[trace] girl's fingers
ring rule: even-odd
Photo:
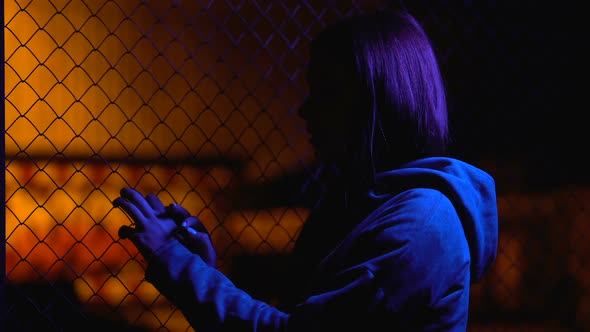
[[[124,188],[120,191],[121,197],[125,199],[135,205],[138,210],[146,217],[154,217],[154,210],[143,196],[137,191],[131,188],[127,187],[128,188]]]
[[[201,256],[206,263],[211,266],[215,266],[216,262],[216,254],[215,250],[212,245],[210,237],[207,233],[199,232],[192,228],[180,227],[180,232],[182,232],[181,241],[186,245],[188,249],[197,254]]]
[[[145,198],[149,205],[157,215],[161,214],[165,212],[166,208],[161,201],[156,195],[152,194],[148,194]]]
[[[131,202],[120,197],[113,201],[113,206],[121,208],[135,223],[138,230],[144,229],[144,222],[145,218],[143,213]]]
[[[123,225],[125,226],[121,226],[118,231],[118,234],[121,239],[127,239],[133,237],[135,234],[135,229],[129,226]]]
[[[190,212],[180,205],[175,203],[173,203],[166,207],[166,212],[170,214],[175,220],[183,220],[190,217],[191,216]]]
[[[184,219],[182,223],[181,224],[182,227],[195,229],[197,231],[203,233],[208,234],[208,232],[204,225],[202,223],[197,217],[193,216],[189,216],[188,218]]]
[[[193,238],[193,241],[196,245],[198,252],[200,252],[202,257],[207,264],[211,266],[215,266],[216,262],[216,253],[210,242],[211,241],[207,234],[198,232],[192,234],[188,236]]]

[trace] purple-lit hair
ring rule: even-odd
[[[394,168],[415,159],[446,154],[448,141],[448,123],[445,90],[436,57],[430,40],[418,22],[408,13],[382,11],[353,17],[340,21],[324,30],[312,43],[312,58],[316,52],[328,52],[335,61],[339,61],[346,68],[351,67],[351,78],[358,84],[359,102],[355,107],[359,109],[358,120],[353,125],[359,124],[356,132],[361,136],[351,138],[350,148],[351,155],[368,174],[369,180],[373,179],[376,172]]]

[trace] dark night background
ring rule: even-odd
[[[460,24],[453,25],[449,31],[430,31],[435,41],[443,47],[453,47],[456,53],[449,56],[449,62],[443,65],[448,82],[451,108],[456,110],[453,118],[456,140],[455,153],[469,159],[485,156],[498,160],[500,169],[503,161],[518,161],[525,170],[524,186],[553,186],[568,182],[588,181],[585,159],[588,139],[582,100],[582,51],[586,48],[582,31],[582,11],[577,2],[519,1],[470,1],[473,7],[457,9],[457,21],[474,21],[473,31]],[[455,11],[447,7],[448,2],[441,1],[441,11]],[[500,185],[510,185],[499,178]],[[437,13],[430,6],[427,11]]]

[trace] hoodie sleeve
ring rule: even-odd
[[[180,309],[192,327],[199,331],[286,331],[288,315],[264,302],[256,300],[244,291],[238,288],[221,272],[205,263],[200,256],[194,254],[176,240],[173,240],[155,254],[150,261],[146,271],[146,280],[152,284],[164,295]]]
[[[348,271],[344,277],[338,278],[342,281],[329,290],[310,297],[304,302],[299,304],[291,313],[284,312],[262,301],[256,300],[244,291],[238,288],[221,272],[205,263],[199,256],[192,253],[177,241],[173,240],[158,251],[152,258],[146,271],[146,280],[152,284],[180,309],[192,327],[199,331],[285,331],[308,332],[332,330],[338,327],[349,327],[353,324],[366,324],[363,320],[350,313],[357,311],[359,307],[366,308],[377,302],[380,297],[380,291],[375,286],[373,274],[367,269],[363,268]]]

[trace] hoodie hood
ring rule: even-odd
[[[382,198],[396,192],[414,188],[431,188],[439,191],[448,197],[454,206],[460,218],[468,242],[471,258],[471,272],[472,280],[479,280],[495,260],[497,251],[498,233],[498,218],[495,185],[493,178],[486,172],[472,165],[457,159],[442,157],[434,157],[421,159],[408,163],[397,169],[377,174],[377,187],[369,194],[375,198]]]

